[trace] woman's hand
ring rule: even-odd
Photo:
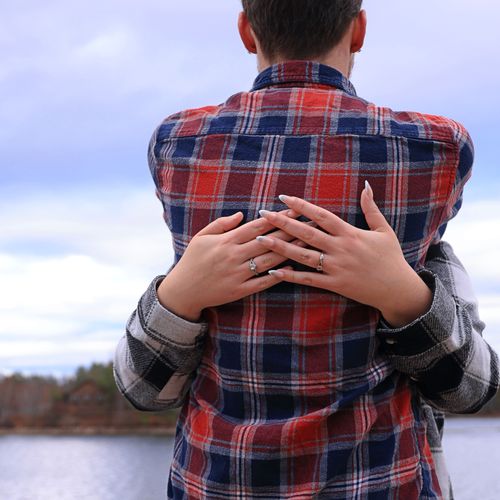
[[[261,210],[261,215],[270,223],[313,248],[301,248],[269,236],[257,237],[262,247],[317,270],[322,265],[322,272],[299,272],[291,270],[270,271],[271,275],[286,281],[320,288],[334,292],[356,301],[379,309],[386,320],[396,328],[410,323],[428,310],[432,301],[432,293],[424,282],[405,260],[398,240],[394,232],[374,202],[372,189],[367,182],[361,196],[361,206],[370,230],[362,230],[350,225],[329,211],[295,197],[280,196],[281,200],[292,210],[309,218],[326,232],[296,221],[283,214]]]
[[[284,262],[287,258],[266,249],[256,240],[256,236],[263,235],[274,229],[273,225],[264,219],[258,219],[238,227],[242,220],[243,214],[239,212],[231,216],[219,218],[208,225],[193,237],[181,259],[160,284],[157,292],[160,303],[171,312],[191,321],[197,321],[203,309],[228,303],[269,288],[282,281],[279,277],[267,274],[258,277],[251,269],[249,259],[254,259],[257,273],[263,273]],[[275,241],[290,241],[295,239],[282,231],[276,231],[271,235]],[[291,220],[298,215],[291,210],[287,210],[280,214]],[[305,246],[300,241],[295,244]]]

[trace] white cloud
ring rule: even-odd
[[[66,260],[58,264],[70,266],[83,255],[95,260],[79,260],[77,265],[95,267],[98,275],[100,263],[125,269],[128,274],[134,273],[134,269],[146,269],[151,272],[167,270],[173,258],[169,232],[162,218],[162,208],[154,193],[154,188],[141,190],[121,189],[117,187],[114,191],[103,189],[65,191],[57,195],[48,193],[40,194],[30,194],[0,200],[0,243],[3,247],[16,245],[16,251],[29,256],[31,246],[33,257],[39,255],[41,246],[56,245],[48,253],[62,255]],[[50,261],[46,261],[40,272],[50,273]],[[108,273],[119,272],[110,267]]]
[[[76,57],[80,58],[84,61],[102,61],[108,63],[112,62],[117,63],[122,63],[122,59],[128,54],[130,57],[130,53],[135,47],[134,41],[131,38],[130,34],[123,30],[115,30],[98,35],[88,42],[76,49],[75,53]]]
[[[36,358],[37,364],[43,364],[47,363],[46,356],[52,356],[57,355],[67,363],[67,356],[74,356],[78,354],[84,354],[94,356],[94,354],[113,349],[117,344],[112,341],[95,341],[80,343],[76,342],[66,343],[59,343],[47,341],[39,341],[27,343],[25,342],[18,341],[14,342],[0,342],[0,350],[5,351],[9,351],[9,357],[21,359],[25,358],[30,359]]]
[[[490,200],[469,202],[465,200],[464,204],[456,219],[451,221],[444,238],[452,243],[459,257],[463,262],[470,275],[479,288],[496,288],[500,294],[500,262],[498,258],[498,254],[500,247],[500,200]]]
[[[71,255],[67,256],[43,258],[37,257],[24,257],[11,258],[9,267],[2,270],[2,289],[0,296],[1,306],[10,312],[29,304],[32,313],[39,316],[65,319],[68,315],[76,321],[88,321],[89,313],[94,315],[94,321],[119,321],[122,317],[123,309],[110,308],[109,300],[112,296],[117,304],[130,298],[129,288],[136,289],[143,284],[136,277],[137,270],[97,262],[89,256]],[[14,333],[20,325],[2,321],[1,330]],[[37,326],[26,319],[20,321],[30,329]],[[71,323],[63,323],[59,329],[68,327]],[[38,326],[44,330],[43,320]]]
[[[478,297],[481,320],[485,322],[486,327],[482,335],[500,356],[500,293],[492,293],[485,295],[482,294]]]
[[[114,193],[73,193],[57,199],[36,196],[13,200],[4,200],[0,205],[0,225],[6,229],[0,235],[0,315],[0,368],[3,372],[15,369],[28,370],[81,364],[110,360],[118,339],[124,334],[125,323],[151,279],[156,275],[165,272],[174,260],[168,231],[162,220],[160,205],[152,192],[118,191]],[[45,256],[38,251],[42,245],[45,249]]]

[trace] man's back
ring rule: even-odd
[[[324,291],[282,284],[264,293],[208,311],[210,333],[203,361],[180,418],[170,488],[173,498],[219,497],[224,498],[347,498],[366,494],[368,498],[435,498],[439,492],[425,435],[425,423],[411,384],[389,366],[374,335],[380,313],[373,309]],[[398,235],[407,259],[415,268],[422,264],[428,247],[458,205],[462,187],[472,164],[472,151],[466,132],[452,121],[406,113],[396,114],[355,97],[352,87],[335,69],[315,63],[296,62],[273,66],[258,77],[253,92],[235,95],[224,105],[185,112],[167,119],[158,130],[151,145],[151,166],[179,258],[193,235],[213,219],[240,209],[252,220],[262,208],[273,210],[281,208],[276,196],[282,193],[301,197],[325,207],[356,226],[365,226],[358,202],[365,178],[373,186],[377,202]]]

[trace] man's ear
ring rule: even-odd
[[[355,53],[360,51],[364,44],[366,34],[367,22],[366,10],[361,10],[357,17],[354,19],[353,24],[351,43],[351,53]]]
[[[240,12],[238,20],[238,28],[242,42],[249,53],[256,54],[257,52],[257,46],[256,42],[255,35],[251,27],[247,16],[244,12]]]

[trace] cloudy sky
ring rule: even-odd
[[[235,27],[240,1],[169,0],[73,0],[22,0],[3,4],[0,25],[0,374],[13,372],[68,374],[78,365],[110,360],[127,318],[151,278],[169,268],[172,258],[169,235],[164,225],[145,159],[150,134],[162,118],[180,109],[220,103],[230,95],[250,87],[256,74],[256,60],[242,49]],[[445,235],[470,271],[488,327],[484,336],[500,351],[500,197],[500,175],[496,150],[500,133],[500,65],[500,4],[493,0],[451,0],[407,2],[392,0],[365,0],[370,26],[365,48],[358,58],[352,81],[360,95],[383,106],[446,115],[462,122],[470,131],[476,146],[475,173],[466,190],[464,208]]]

